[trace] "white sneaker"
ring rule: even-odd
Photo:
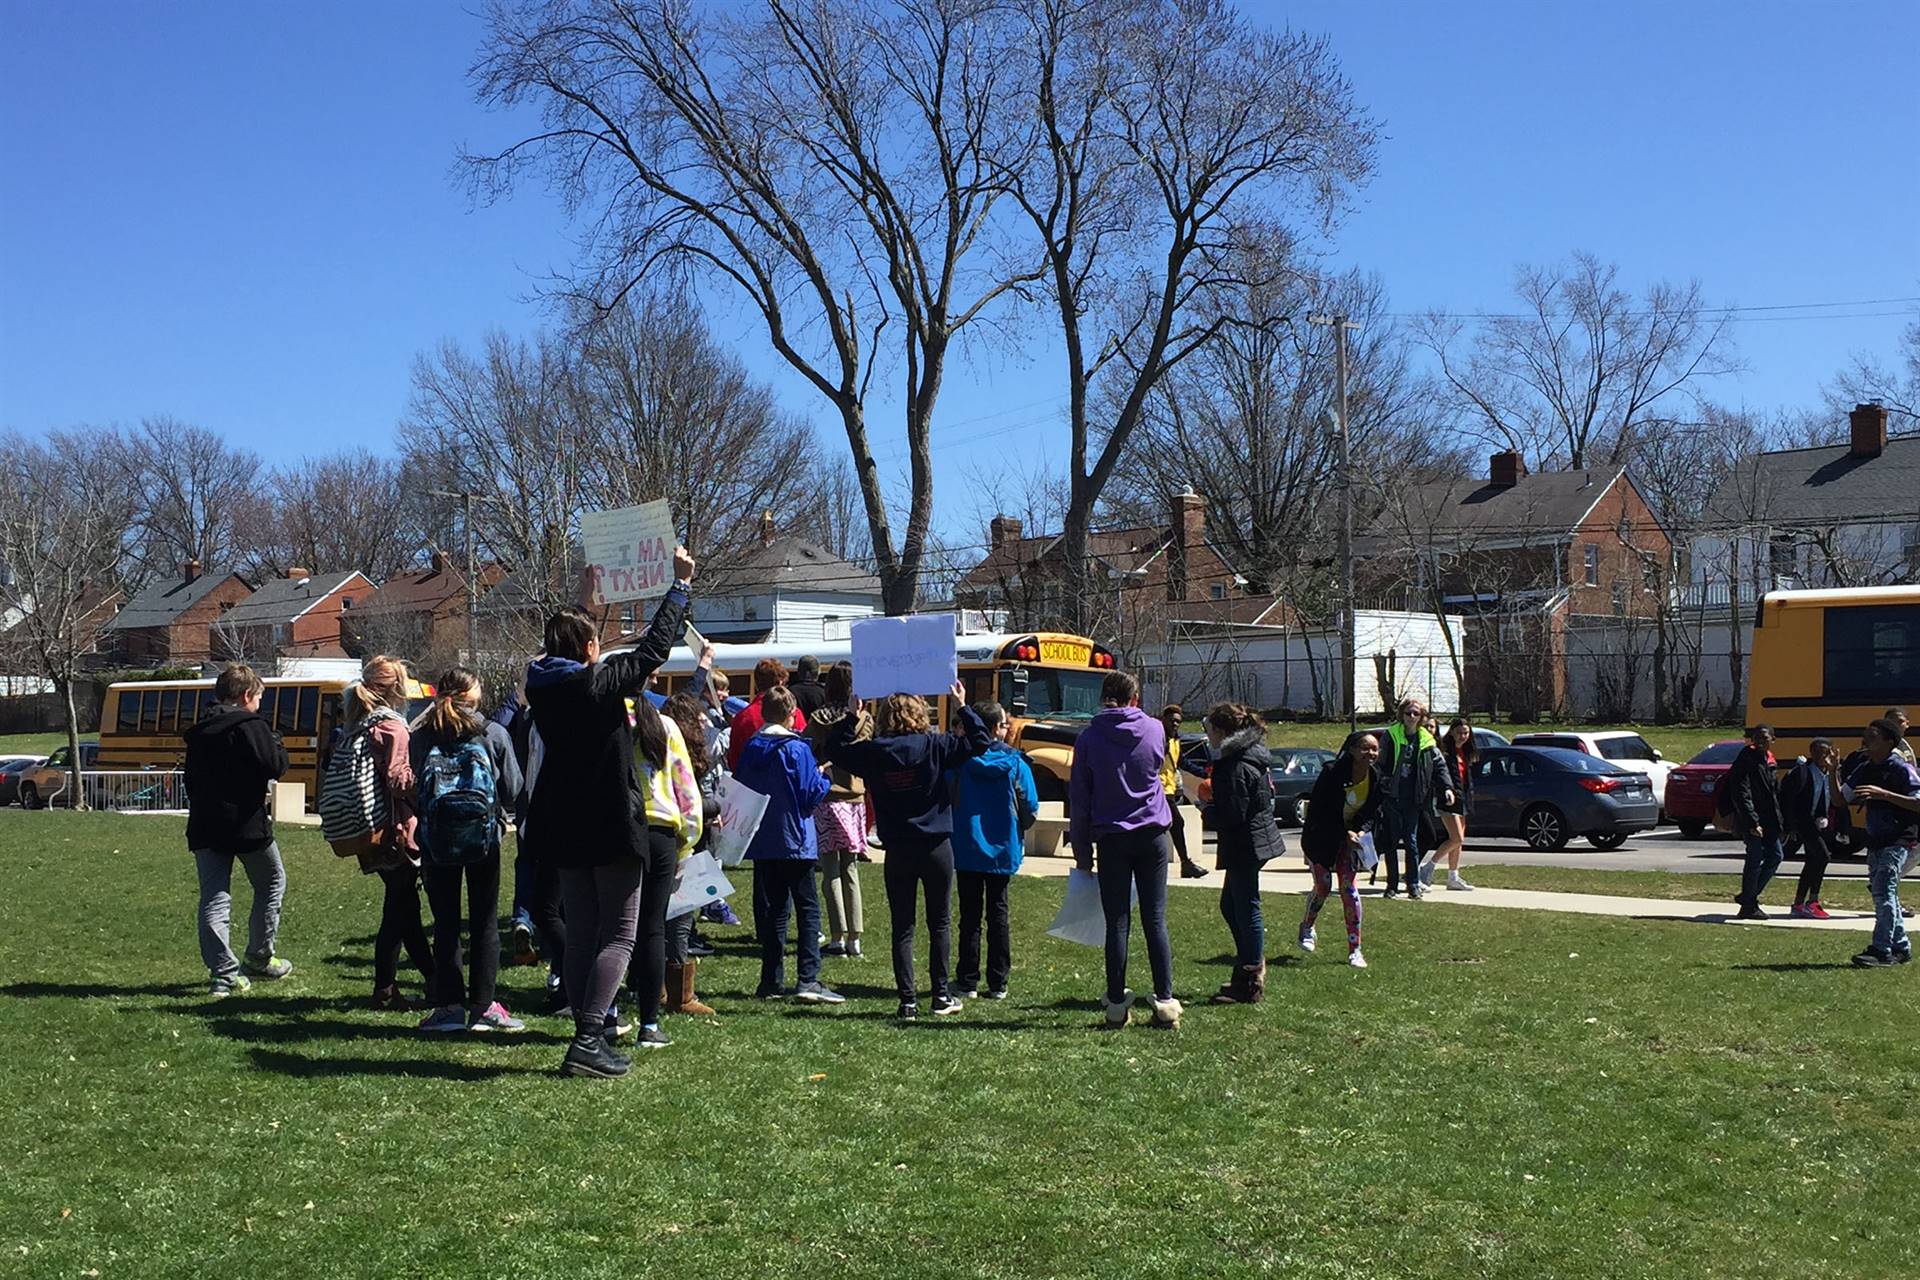
[[[1312,953],[1316,950],[1317,943],[1316,930],[1312,927],[1303,926],[1298,933],[1298,946],[1303,952]]]
[[[1422,886],[1427,886],[1431,884],[1436,870],[1436,859],[1428,859],[1422,863],[1419,869],[1419,881]]]
[[[1183,1009],[1182,1004],[1176,999],[1170,998],[1164,1001],[1156,999],[1151,1001],[1153,1013],[1152,1026],[1162,1029],[1177,1029]]]
[[[1450,873],[1447,888],[1452,891],[1473,891],[1474,887],[1463,879],[1458,873]]]
[[[1130,1021],[1132,1006],[1135,998],[1133,992],[1129,989],[1124,991],[1121,1001],[1117,1003],[1105,1003],[1105,1016],[1108,1027],[1116,1029],[1127,1026]]]
[[[1351,967],[1362,969],[1368,968],[1368,964],[1361,950],[1357,948],[1350,952],[1348,963]]]

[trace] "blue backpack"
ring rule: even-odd
[[[495,819],[497,799],[494,766],[484,738],[476,736],[449,748],[437,744],[429,751],[417,782],[422,852],[428,862],[438,865],[463,865],[483,861],[499,851],[499,830]]]

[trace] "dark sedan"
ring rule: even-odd
[[[1274,811],[1281,824],[1299,825],[1303,822],[1307,796],[1323,767],[1334,758],[1334,753],[1323,749],[1306,747],[1269,747],[1270,758],[1269,777],[1274,796]],[[1182,739],[1179,769],[1196,783],[1210,777],[1211,753],[1207,738],[1195,736]],[[1190,800],[1197,800],[1199,789],[1183,778],[1183,790]],[[1211,829],[1209,805],[1201,805],[1203,825]]]
[[[45,756],[13,756],[0,758],[0,806],[11,805],[18,802],[20,795],[20,780],[27,770],[38,767],[44,762]]]
[[[1559,851],[1575,836],[1585,837],[1596,849],[1618,849],[1630,834],[1656,827],[1660,808],[1647,775],[1623,769],[1605,759],[1565,749],[1511,746],[1484,750],[1474,768],[1474,797],[1468,824],[1469,837],[1519,838],[1536,850]]]

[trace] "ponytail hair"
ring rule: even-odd
[[[641,754],[655,770],[662,770],[667,766],[668,744],[666,727],[659,712],[643,692],[634,697],[634,737]]]
[[[402,710],[407,704],[407,673],[405,665],[401,660],[384,655],[375,655],[365,661],[360,678],[348,685],[344,693],[345,721],[350,726],[358,723],[379,709]]]
[[[1265,729],[1265,722],[1250,706],[1236,702],[1222,702],[1213,705],[1206,714],[1206,726],[1226,738],[1250,728]]]
[[[466,695],[478,693],[481,687],[480,677],[468,667],[454,667],[442,674],[436,685],[436,693],[424,727],[432,737],[444,742],[461,741],[484,732],[485,723],[466,702]]]

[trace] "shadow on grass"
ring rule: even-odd
[[[347,1076],[389,1076],[477,1082],[508,1076],[554,1075],[557,1070],[552,1066],[540,1067],[516,1065],[476,1065],[433,1059],[316,1058],[272,1050],[257,1048],[249,1051],[254,1065],[258,1069],[298,1078],[314,1079]]]
[[[568,1037],[530,1028],[521,1032],[453,1035],[427,1035],[411,1024],[354,1022],[317,1019],[306,1019],[269,1022],[216,1017],[208,1020],[208,1029],[215,1035],[249,1044],[288,1044],[315,1041],[404,1041],[420,1043],[565,1045]]]
[[[152,984],[143,986],[118,986],[101,983],[70,983],[20,982],[0,986],[0,995],[21,998],[114,998],[155,996],[162,997],[188,997],[205,994],[205,985],[201,983]]]
[[[1851,970],[1856,967],[1848,961],[1828,962],[1762,963],[1738,964],[1729,967],[1736,971],[1760,971],[1780,973],[1808,972],[1834,970]]]

